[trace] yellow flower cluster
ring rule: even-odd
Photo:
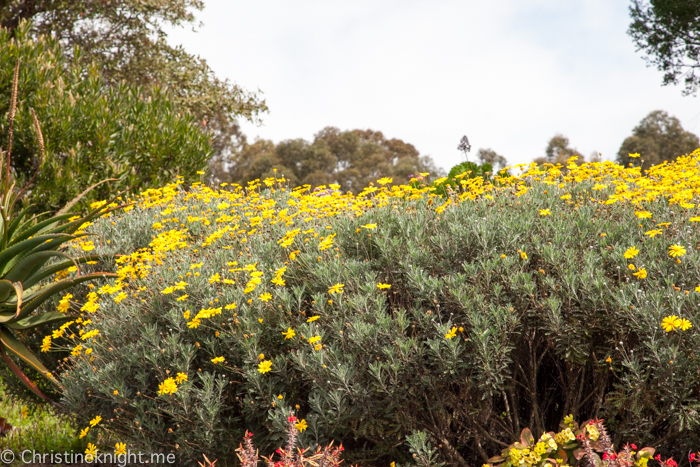
[[[57,308],[58,311],[62,313],[66,313],[68,310],[70,306],[70,299],[73,298],[73,295],[69,293],[62,297]]]
[[[675,315],[665,317],[662,321],[661,326],[666,332],[671,332],[680,329],[681,331],[685,331],[692,328],[692,324],[688,319],[684,318],[680,318]]]

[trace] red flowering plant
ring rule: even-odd
[[[500,456],[492,457],[484,467],[510,467],[521,466],[554,467],[558,466],[565,467],[583,465],[585,459],[587,465],[594,467],[646,467],[655,452],[655,448],[647,447],[639,449],[634,443],[626,443],[621,450],[616,451],[602,419],[590,420],[579,425],[569,414],[560,425],[561,431],[544,433],[536,442],[529,428],[523,429],[519,441],[512,444],[503,450]],[[660,463],[661,467],[677,467],[676,462],[671,458],[664,461],[657,455],[654,459]]]
[[[340,458],[343,449],[342,444],[336,447],[333,446],[333,442],[323,448],[319,446],[312,454],[308,454],[312,449],[308,447],[303,449],[297,447],[299,430],[297,417],[292,412],[287,419],[287,444],[285,448],[279,448],[269,457],[261,456],[267,467],[337,467],[343,462]],[[243,442],[236,451],[241,467],[257,467],[260,457],[258,451],[252,443],[253,433],[246,431]],[[204,455],[205,463],[199,462],[200,467],[215,467],[216,460],[212,462]],[[274,459],[276,453],[278,460]]]

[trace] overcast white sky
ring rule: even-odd
[[[647,66],[626,32],[629,23],[628,0],[240,0],[205,0],[206,8],[196,16],[204,23],[194,34],[190,29],[177,29],[170,34],[171,41],[206,59],[218,76],[229,79],[249,90],[261,89],[270,109],[261,126],[244,124],[244,131],[252,141],[258,136],[278,142],[285,139],[303,138],[309,140],[326,125],[342,129],[372,129],[413,144],[421,154],[429,155],[446,170],[464,158],[456,148],[462,135],[469,136],[473,156],[478,148],[492,148],[513,164],[524,163],[542,155],[550,137],[562,132],[587,159],[592,151],[601,151],[604,159],[613,160],[623,140],[648,112],[659,109],[679,118],[684,128],[700,135],[700,97],[682,97],[682,86],[661,86],[662,73]]]

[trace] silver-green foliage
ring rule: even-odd
[[[250,429],[264,453],[283,444],[285,420],[291,409],[309,425],[302,435],[302,445],[342,440],[349,461],[375,465],[409,461],[412,455],[402,441],[416,430],[425,432],[449,465],[473,465],[482,462],[479,454],[497,452],[529,425],[536,433],[555,428],[569,412],[577,418],[604,417],[614,433],[649,445],[661,439],[676,455],[691,449],[700,437],[698,333],[700,294],[692,290],[700,281],[699,234],[678,207],[661,200],[646,205],[656,223],[671,222],[661,236],[643,236],[651,221],[637,219],[629,204],[602,205],[589,200],[607,196],[583,182],[571,188],[571,205],[539,185],[520,198],[509,194],[452,205],[439,215],[425,199],[400,201],[354,216],[312,220],[301,227],[336,233],[334,250],[319,253],[314,237],[285,250],[277,242],[290,226],[262,223],[245,244],[225,237],[207,248],[175,250],[144,279],[133,284],[145,289],[118,304],[105,296],[97,315],[101,332],[90,359],[77,360],[65,379],[64,405],[86,419],[101,414],[106,429],[125,442],[148,449],[178,452],[182,459],[194,459],[204,452],[224,465],[233,464],[235,441]],[[139,209],[95,224],[95,232],[114,241],[99,253],[129,252],[145,246],[155,232],[146,235],[162,207]],[[257,265],[266,275],[254,294],[243,294],[243,275],[235,286],[208,283],[214,273],[225,275],[230,261]],[[239,305],[191,330],[182,313],[232,303]],[[187,226],[187,214],[216,209],[217,200],[178,200],[189,208],[168,214]],[[666,334],[659,324],[669,314],[681,315],[696,325],[690,331]],[[174,395],[158,395],[159,384],[180,371],[190,376]],[[634,277],[623,254],[632,244],[641,249],[633,264],[649,271],[644,281]],[[186,276],[188,300],[159,292],[179,281]],[[689,250],[680,263],[667,255],[670,244],[683,244]],[[257,371],[260,353],[272,361],[272,371],[263,375]],[[287,261],[284,288],[269,281]],[[300,337],[322,336],[321,351]],[[329,295],[327,289],[337,283],[345,284],[344,294]],[[279,191],[267,194],[283,206],[289,197]],[[201,262],[200,276],[189,276],[192,264]],[[286,256],[293,247],[302,251],[294,262]],[[291,326],[298,334],[291,340],[281,334]],[[268,304],[256,298],[266,291],[274,297]],[[217,365],[210,360],[221,355],[227,362]],[[389,290],[377,289],[378,282],[392,284]],[[451,340],[444,336],[454,327],[459,329]],[[540,209],[551,209],[552,216],[539,216]],[[374,232],[359,226],[376,222]]]

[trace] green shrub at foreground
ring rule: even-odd
[[[243,189],[228,186],[216,191],[197,186],[187,193],[175,185],[143,194],[134,210],[95,222],[91,229],[106,240],[93,254],[135,253],[117,258],[121,280],[99,290],[99,308],[89,316],[97,336],[53,340],[53,348],[75,348],[69,370],[58,374],[65,388],[61,404],[81,417],[85,427],[95,415],[103,417],[98,427],[133,449],[172,451],[190,465],[204,453],[224,465],[235,465],[235,443],[250,429],[263,453],[283,444],[287,415],[293,410],[303,424],[300,445],[311,446],[343,441],[346,461],[371,467],[411,461],[405,438],[423,432],[447,465],[478,466],[510,444],[528,426],[534,434],[554,430],[569,413],[577,419],[604,418],[617,446],[628,441],[659,448],[657,454],[677,456],[699,448],[700,319],[700,265],[696,202],[700,183],[699,152],[644,174],[608,162],[530,170],[527,176],[501,178],[498,187],[470,178],[463,191],[445,200],[426,189],[371,187],[356,197],[330,192],[313,195],[307,187],[289,192],[272,179]]]

